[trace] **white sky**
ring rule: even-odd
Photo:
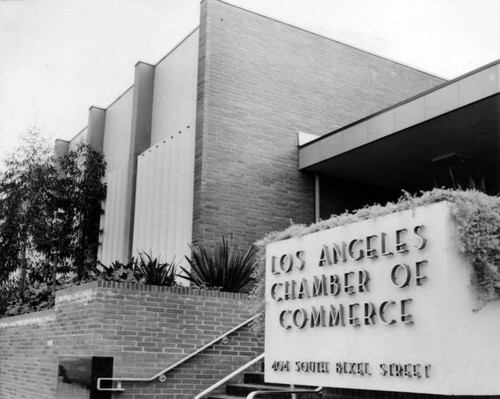
[[[93,105],[105,108],[133,83],[134,65],[139,61],[155,63],[199,24],[199,0],[0,0],[0,157],[13,146],[19,133],[30,124],[36,124],[55,138],[70,139],[87,125],[88,108]],[[500,0],[226,0],[228,2],[323,35],[422,70],[450,79],[500,58]]]

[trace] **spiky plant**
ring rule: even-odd
[[[179,276],[188,280],[200,288],[215,289],[228,292],[243,292],[249,285],[252,281],[252,275],[256,262],[257,248],[252,245],[246,250],[240,246],[234,246],[222,236],[220,241],[217,241],[212,255],[208,248],[199,244],[191,245],[192,256],[186,258],[192,269],[189,271],[182,267],[184,274]]]
[[[139,258],[136,263],[135,272],[136,279],[140,283],[163,286],[170,286],[174,285],[175,281],[177,265],[175,261],[169,262],[161,263],[158,258],[152,258],[151,254],[144,253],[140,253]]]

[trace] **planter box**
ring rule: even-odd
[[[500,329],[500,303],[493,303],[478,311],[479,304],[470,282],[472,268],[459,253],[455,241],[455,225],[448,203],[442,202],[413,210],[397,213],[270,244],[266,254],[266,380],[270,382],[343,388],[453,395],[500,395],[500,341],[497,336]]]

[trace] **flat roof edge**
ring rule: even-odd
[[[239,5],[234,4],[227,0],[216,0],[219,2],[266,19],[304,32],[341,45],[370,55],[401,66],[438,79],[445,80],[445,78],[428,71],[425,71],[417,67],[412,66],[401,61],[398,61],[383,55],[378,54],[369,50],[360,47],[353,44],[346,43],[340,40],[330,37],[318,32],[310,30],[306,28],[289,23],[272,16],[260,12],[253,9],[246,8]]]
[[[500,64],[500,59],[497,60],[478,68],[453,79],[438,85],[434,87],[402,101],[381,110],[331,132],[319,137],[318,138],[303,145],[301,148],[309,146],[328,137],[349,129],[357,125],[367,121],[375,117],[397,108],[410,102],[446,87],[475,74],[479,73],[487,69]]]

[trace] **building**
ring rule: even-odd
[[[139,251],[147,251],[166,260],[183,258],[192,242],[210,244],[220,236],[233,236],[236,242],[250,244],[271,231],[282,229],[291,223],[308,223],[332,213],[397,196],[400,186],[386,183],[363,172],[369,166],[370,173],[384,173],[379,161],[360,153],[361,161],[348,155],[343,170],[322,151],[337,145],[334,138],[347,135],[346,127],[420,93],[443,83],[442,79],[372,54],[217,0],[206,0],[201,3],[200,26],[154,66],[140,62],[135,67],[135,82],[119,98],[105,109],[90,107],[88,126],[69,142],[58,141],[58,153],[63,154],[84,139],[104,153],[107,164],[106,180],[108,191],[102,223],[103,233],[99,258],[105,265],[117,260],[124,262]],[[299,148],[298,141],[310,136],[300,132],[322,137]],[[355,144],[368,132],[351,134]],[[341,154],[335,149],[331,154],[342,163]],[[320,158],[314,158],[318,148],[322,148]],[[340,135],[329,134],[342,128]],[[365,159],[371,159],[374,165],[367,165]]]
[[[249,244],[271,231],[284,229],[291,221],[306,224],[344,210],[396,198],[402,190],[414,191],[439,186],[482,184],[492,193],[500,190],[498,123],[499,119],[500,61],[448,82],[440,78],[220,1],[202,0],[200,26],[156,65],[137,63],[134,84],[105,109],[91,107],[88,126],[69,142],[56,141],[56,154],[61,156],[84,139],[104,153],[107,163],[107,196],[102,224],[104,232],[99,257],[105,265],[117,260],[124,262],[138,251],[147,251],[167,261],[188,253],[190,242],[210,244],[219,236],[232,234],[237,242]],[[32,397],[54,398],[58,390],[61,360],[96,357],[113,357],[113,376],[126,382],[121,398],[166,397],[190,398],[262,352],[263,338],[251,334],[248,322],[255,317],[245,294],[215,293],[183,287],[151,287],[117,283],[95,282],[58,292],[54,309],[0,321],[0,393],[7,398]],[[359,390],[329,390],[322,397],[416,397],[399,392],[375,393]],[[168,367],[214,338],[211,349],[166,376]],[[235,325],[240,325],[229,341],[219,340],[222,335],[235,330]]]

